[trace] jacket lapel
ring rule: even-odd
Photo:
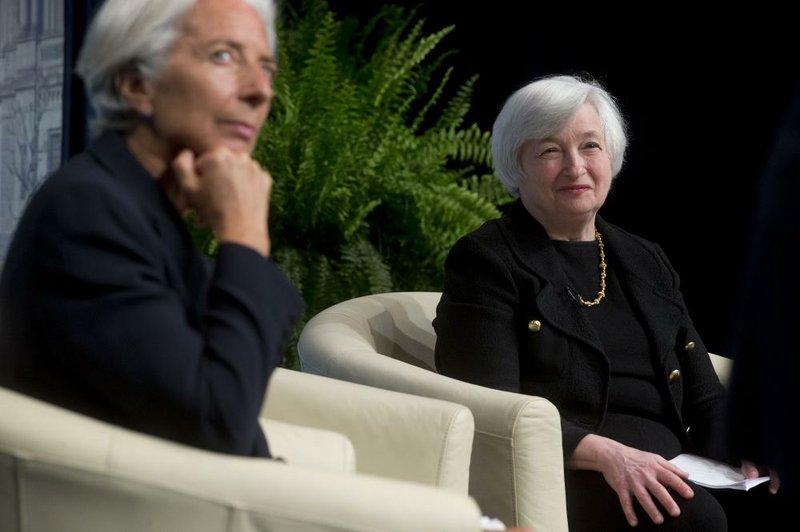
[[[105,133],[94,142],[88,149],[91,154],[113,179],[125,188],[130,199],[138,204],[151,220],[158,225],[174,225],[176,221],[180,222],[180,217],[154,178],[150,175],[129,150],[123,137],[115,133]]]
[[[613,254],[617,277],[632,307],[644,321],[645,328],[653,336],[653,345],[662,347],[658,351],[658,360],[664,360],[667,354],[663,347],[674,345],[676,341],[675,333],[684,317],[682,302],[674,297],[671,287],[671,280],[666,278],[670,274],[661,260],[652,249],[644,246],[641,242],[625,232],[598,217],[597,226],[603,235],[609,254]]]
[[[150,175],[129,150],[123,137],[115,133],[106,133],[99,137],[89,148],[89,152],[107,172],[110,177],[118,182],[125,190],[130,200],[135,202],[150,222],[154,230],[164,242],[164,247],[171,255],[166,274],[174,287],[180,293],[187,311],[191,313],[194,321],[199,320],[199,309],[204,305],[196,303],[206,291],[203,289],[208,277],[208,263],[195,249],[184,222],[155,179]]]
[[[600,352],[604,352],[600,339],[568,289],[569,284],[554,246],[543,227],[527,211],[520,201],[516,201],[512,206],[500,226],[521,268],[542,279],[542,287],[536,298],[537,306],[552,326],[564,334],[589,345]]]

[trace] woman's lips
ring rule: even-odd
[[[590,187],[587,185],[573,185],[575,186],[562,187],[559,191],[564,193],[575,194],[590,190]]]
[[[248,141],[253,139],[257,133],[256,128],[245,122],[230,121],[225,123],[226,125],[236,136]]]

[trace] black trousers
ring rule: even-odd
[[[569,525],[570,532],[614,532],[618,531],[689,532],[732,532],[749,531],[768,532],[785,530],[780,523],[792,523],[789,516],[790,497],[785,494],[770,495],[765,483],[748,491],[730,490],[710,490],[690,483],[695,495],[689,501],[674,493],[675,499],[681,509],[681,515],[675,519],[663,512],[665,522],[656,526],[642,508],[635,502],[639,525],[634,529],[627,523],[617,495],[600,473],[588,471],[575,471],[567,470],[565,474]]]

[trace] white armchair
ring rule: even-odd
[[[160,530],[202,532],[396,530],[478,531],[481,512],[473,499],[459,492],[458,484],[467,482],[456,473],[468,467],[463,449],[471,447],[472,417],[466,408],[442,401],[418,401],[422,398],[381,391],[287,370],[276,370],[270,385],[264,413],[275,418],[264,421],[272,451],[285,457],[288,463],[209,452],[123,429],[0,387],[0,530],[14,532],[33,530],[90,532]],[[406,452],[395,455],[394,439],[406,444]],[[375,476],[405,468],[409,470],[392,478]],[[416,426],[411,430],[407,415],[414,410]],[[324,429],[341,427],[351,438]],[[377,451],[370,450],[369,439],[374,437]],[[353,468],[376,474],[352,473]],[[288,423],[295,420],[305,427]]]
[[[733,361],[729,358],[713,353],[709,353],[712,364],[722,384],[727,388],[729,385],[731,372],[733,365]]]
[[[432,322],[440,296],[439,292],[397,292],[360,297],[332,306],[311,319],[301,333],[298,348],[303,371],[387,389],[455,402],[469,407],[475,419],[475,435],[470,466],[469,493],[476,499],[483,513],[500,519],[509,526],[531,526],[538,531],[558,532],[567,530],[567,524],[560,422],[559,414],[553,404],[542,398],[491,389],[455,380],[436,373],[433,357],[435,338]]]
[[[333,379],[278,368],[269,384],[261,418],[273,453],[294,464],[306,464],[309,458],[318,457],[320,451],[312,439],[304,444],[296,438],[286,446],[282,443],[286,430],[276,431],[273,424],[281,422],[290,428],[301,426],[344,434],[353,445],[355,453],[355,472],[416,482],[467,494],[474,428],[474,419],[468,408],[455,403],[377,389]]]

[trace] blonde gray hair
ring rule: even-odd
[[[137,118],[136,113],[125,99],[120,96],[115,85],[115,76],[127,69],[135,69],[148,80],[156,80],[160,75],[171,47],[178,38],[184,16],[197,0],[105,0],[91,22],[77,62],[76,71],[83,81],[91,105],[95,114],[92,120],[92,130],[96,135],[110,130],[126,133],[133,129]],[[277,40],[275,29],[275,5],[273,0],[243,0],[257,11],[265,25],[274,56]]]
[[[591,103],[597,111],[604,129],[605,140],[612,167],[612,174],[615,178],[621,169],[627,144],[626,124],[614,98],[597,81],[570,76],[549,76],[534,81],[517,90],[508,98],[494,123],[492,135],[492,152],[496,175],[512,196],[519,197],[519,182],[526,177],[521,167],[520,152],[526,142],[533,139],[543,139],[560,131],[575,114],[584,103]]]

